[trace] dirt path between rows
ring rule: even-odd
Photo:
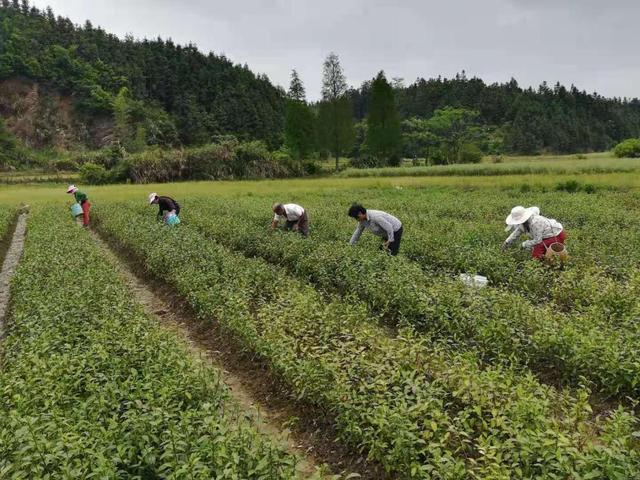
[[[130,259],[123,259],[94,230],[91,235],[131,289],[137,301],[142,304],[150,315],[158,319],[159,323],[177,333],[186,340],[193,354],[209,362],[220,371],[233,401],[245,415],[253,420],[258,430],[270,437],[275,444],[298,459],[298,478],[322,479],[338,478],[351,472],[357,473],[359,479],[368,480],[386,478],[377,468],[369,466],[361,457],[355,458],[334,442],[333,435],[325,431],[322,424],[324,419],[320,418],[317,423],[300,418],[301,412],[293,405],[295,401],[282,394],[262,366],[252,364],[253,360],[233,347],[216,326],[197,320],[188,310],[162,283],[149,281],[144,273],[134,273]]]
[[[23,252],[26,233],[27,213],[20,213],[12,236],[10,245],[5,256],[0,274],[0,338],[2,338],[4,333],[4,326],[6,314],[10,296],[10,282],[21,257]]]

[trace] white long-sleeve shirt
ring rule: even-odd
[[[374,234],[380,237],[384,238],[390,242],[394,242],[394,232],[398,231],[403,226],[399,219],[383,211],[371,210],[366,210],[366,220],[359,222],[357,227],[353,234],[349,243],[352,245],[358,241],[365,228],[369,229]]]
[[[284,219],[290,221],[298,221],[304,213],[304,208],[299,205],[291,203],[293,204],[288,204],[282,205],[285,211],[285,215],[281,215],[275,214],[274,220],[279,222]]]
[[[560,234],[564,227],[554,219],[549,219],[541,215],[534,215],[528,220],[529,226],[529,231],[525,230],[524,224],[515,226],[513,231],[505,242],[508,246],[509,245],[516,241],[523,233],[528,233],[532,238],[522,243],[522,248],[531,248],[541,243],[544,239],[554,237]]]

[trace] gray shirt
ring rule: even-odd
[[[394,216],[382,211],[374,210],[366,210],[366,220],[359,222],[357,227],[353,234],[349,243],[352,245],[358,241],[365,228],[369,229],[374,234],[392,242],[394,241],[394,232],[398,231],[402,226],[402,223]]]

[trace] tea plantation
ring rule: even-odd
[[[640,427],[636,403],[640,395],[640,238],[640,197],[634,188],[599,187],[595,190],[571,191],[550,187],[489,186],[485,178],[454,185],[429,178],[410,180],[371,177],[366,179],[200,183],[96,188],[88,192],[93,201],[91,233],[74,224],[62,193],[46,187],[33,188],[25,250],[11,284],[11,301],[1,343],[0,390],[0,478],[359,478],[458,479],[640,479]],[[266,375],[297,414],[290,424],[312,422],[353,458],[363,460],[359,473],[329,455],[314,454],[317,463],[328,462],[311,476],[295,468],[300,456],[277,443],[237,407],[218,367],[196,357],[182,339],[147,313],[91,235],[99,235],[139,277],[169,293],[173,302],[199,322],[203,334],[217,330],[220,347],[234,349],[255,365],[255,380]],[[566,227],[570,261],[560,269],[531,260],[524,249],[501,250],[505,214],[516,204],[534,205]],[[356,223],[345,213],[353,201],[394,214],[403,221],[405,231],[399,256],[393,258],[378,250],[379,239],[366,233],[355,247],[347,244]],[[311,227],[309,238],[269,228],[273,201],[295,202],[308,209]],[[156,207],[145,204],[146,189],[170,194],[182,203],[181,224],[170,228],[156,222]],[[0,225],[7,239],[19,203],[5,192],[0,199],[6,206]],[[486,288],[469,287],[458,279],[461,272],[488,277]]]

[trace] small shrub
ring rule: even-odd
[[[59,159],[53,163],[53,169],[58,172],[65,171],[78,171],[79,167],[78,163],[71,159]]]
[[[370,155],[360,155],[355,157],[354,157],[349,160],[349,166],[353,168],[376,168],[381,166],[377,158]]]
[[[459,159],[460,163],[480,163],[483,156],[482,152],[476,145],[467,143],[463,145],[460,150]]]
[[[555,188],[556,191],[562,191],[570,193],[575,193],[581,191],[581,185],[578,181],[574,180],[569,180],[567,181],[558,183]]]
[[[621,158],[640,158],[640,139],[634,138],[626,139],[615,146],[613,152],[616,157]]]
[[[426,165],[444,165],[448,163],[447,157],[445,153],[442,149],[438,148],[428,149],[425,156],[426,158]]]
[[[109,146],[98,150],[78,153],[73,159],[77,164],[82,165],[86,163],[91,163],[105,167],[107,169],[113,168],[116,164],[124,158],[124,151],[119,144],[113,144]]]
[[[388,158],[387,165],[391,167],[397,167],[401,166],[402,158],[399,154],[395,153]]]
[[[108,176],[107,179],[107,183],[113,183],[130,182],[131,178],[131,172],[132,168],[131,164],[127,159],[123,159],[110,170],[106,172]]]
[[[321,173],[322,169],[321,165],[313,161],[306,161],[303,163],[303,167],[305,174],[310,175],[317,175]]]
[[[90,163],[86,163],[80,167],[80,175],[82,182],[87,184],[96,185],[103,184],[108,182],[108,174],[105,168],[101,165]]]
[[[285,170],[287,176],[299,176],[304,174],[304,169],[302,161],[294,158],[286,150],[281,149],[272,153],[273,160],[281,167]]]

